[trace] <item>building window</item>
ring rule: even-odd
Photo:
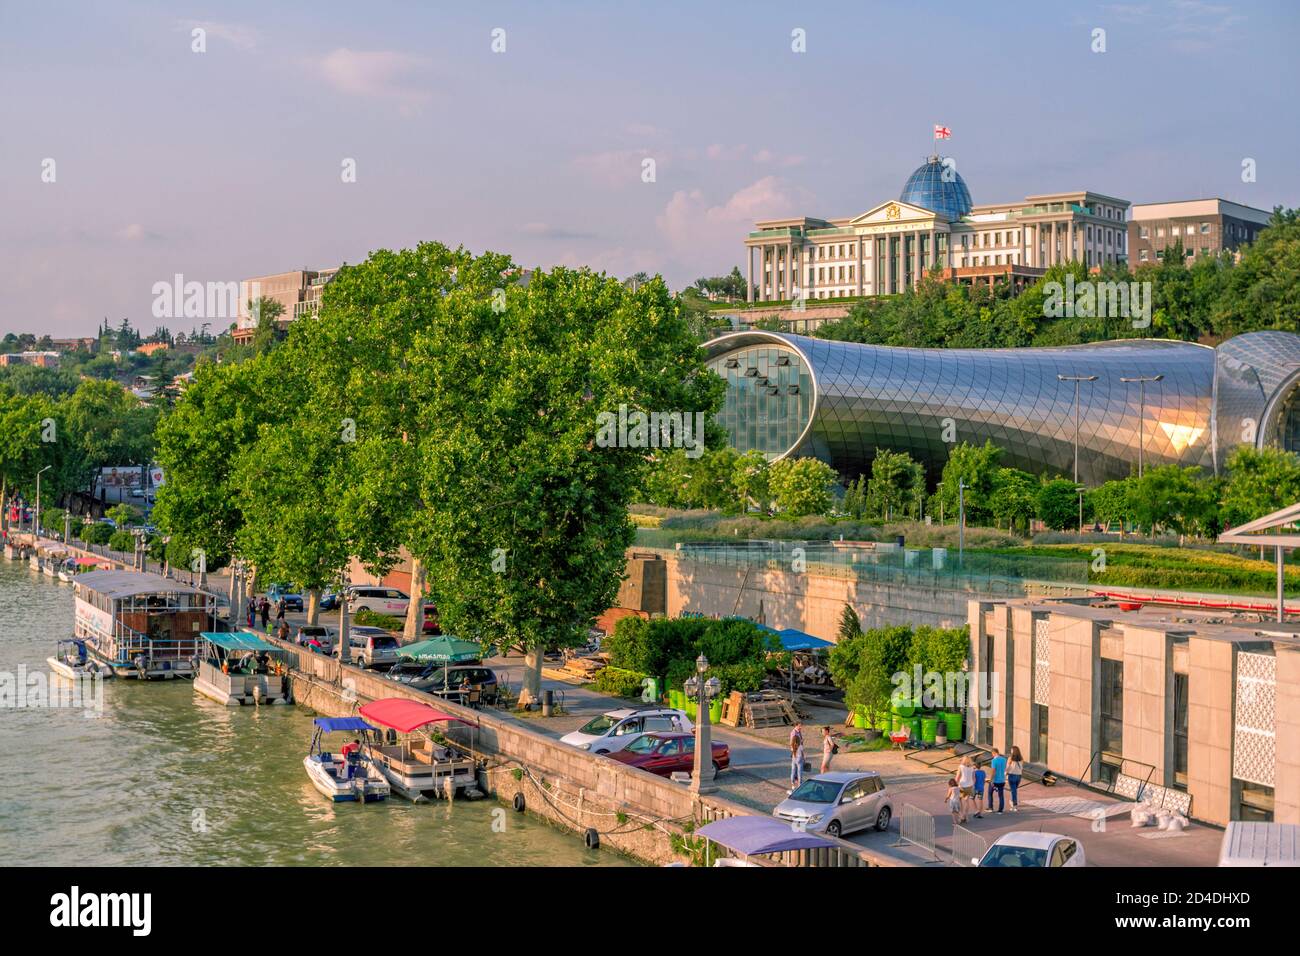
[[[1148,252],[1146,249],[1142,249],[1139,254],[1139,258],[1141,262],[1148,262]]]
[[[1049,715],[1049,707],[1045,704],[1034,704],[1032,717],[1034,725],[1031,740],[1031,761],[1041,763],[1047,763],[1048,755]]]
[[[1143,226],[1138,229],[1140,239],[1149,239],[1149,229]]]
[[[1173,677],[1173,786],[1186,791],[1188,784],[1188,698],[1189,680],[1188,675],[1175,673]]]
[[[1233,819],[1242,821],[1261,822],[1274,822],[1274,788],[1244,781],[1236,780],[1234,783],[1239,792],[1237,804],[1237,812]]]
[[[1099,748],[1102,752],[1100,770],[1101,779],[1109,784],[1119,771],[1123,757],[1123,662],[1104,658],[1099,661],[1100,735]]]
[[[1165,235],[1165,231],[1164,227],[1157,227],[1156,233],[1158,238],[1163,238]]]
[[[1210,223],[1200,223],[1200,233],[1203,235],[1208,235],[1210,232]]]
[[[1210,248],[1207,246],[1202,246],[1200,249],[1200,254],[1203,256],[1208,256],[1210,253]]]
[[[1156,256],[1157,260],[1163,260],[1164,256],[1164,250],[1162,249],[1156,251]]]

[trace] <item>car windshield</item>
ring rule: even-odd
[[[991,848],[980,863],[980,867],[1024,867],[1039,868],[1046,866],[1047,851],[1042,849],[1005,845],[996,845]]]
[[[828,804],[834,802],[843,784],[831,781],[812,779],[805,782],[790,794],[789,799],[796,801]]]
[[[619,718],[612,717],[608,715],[600,715],[581,727],[579,732],[594,735],[604,735],[618,722]]]
[[[635,740],[625,748],[628,752],[640,754],[646,754],[653,753],[663,741],[662,739],[652,735],[645,735]]]

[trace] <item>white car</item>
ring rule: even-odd
[[[560,742],[599,754],[606,754],[620,751],[644,733],[659,732],[692,732],[695,727],[683,711],[669,708],[648,708],[644,709],[622,709],[610,711],[594,718],[579,729],[562,737]]]
[[[350,609],[354,613],[364,610],[391,615],[405,615],[410,601],[409,596],[398,589],[380,586],[357,586],[350,589],[349,595]]]
[[[980,867],[1081,867],[1086,865],[1084,848],[1076,839],[1056,833],[1031,831],[1013,831],[998,837],[981,858],[973,858],[971,862]]]

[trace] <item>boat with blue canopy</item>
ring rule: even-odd
[[[228,706],[240,706],[246,704],[289,704],[289,695],[283,650],[256,634],[244,631],[231,632],[202,632],[199,636],[199,652],[194,681],[195,692]]]
[[[309,754],[304,758],[304,765],[314,787],[334,802],[372,802],[384,800],[390,793],[390,785],[374,763],[371,752],[371,737],[376,731],[363,718],[354,717],[319,717],[314,720],[315,729]],[[323,743],[329,733],[349,733],[353,735],[352,741],[343,745],[338,753],[328,752]]]

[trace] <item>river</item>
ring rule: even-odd
[[[312,714],[295,706],[227,708],[196,695],[188,681],[150,682],[111,680],[103,683],[102,710],[90,717],[86,708],[0,707],[0,763],[7,780],[0,792],[0,856],[7,865],[295,865],[580,866],[625,865],[629,862],[611,852],[585,850],[579,837],[516,813],[492,799],[415,805],[397,798],[371,805],[329,804],[308,782],[302,763],[312,735]],[[57,640],[70,635],[73,616],[72,587],[0,558],[0,679],[15,680],[20,671],[45,673]]]

